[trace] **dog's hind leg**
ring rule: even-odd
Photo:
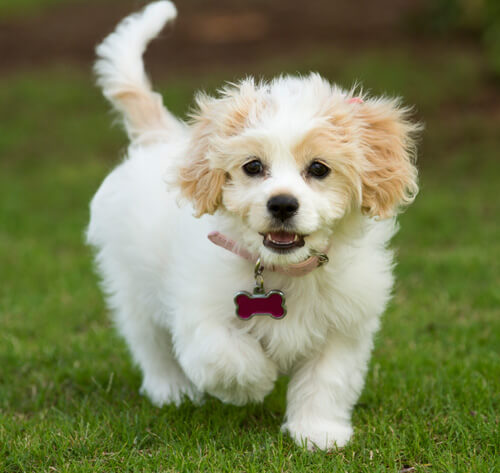
[[[115,314],[120,318],[118,326],[119,330],[126,340],[135,362],[139,365],[143,375],[141,393],[147,396],[155,406],[170,404],[180,405],[185,395],[194,402],[200,402],[202,396],[184,373],[173,354],[170,332],[153,321],[150,317],[128,313]]]

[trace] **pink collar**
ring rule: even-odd
[[[268,270],[296,277],[306,275],[317,268],[328,262],[328,258],[326,254],[318,252],[300,263],[291,264],[287,266],[276,266],[266,267]],[[217,231],[209,233],[208,238],[211,242],[249,261],[255,263],[259,259],[243,248],[239,248],[236,242]]]

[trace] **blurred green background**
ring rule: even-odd
[[[143,6],[143,1],[113,0],[0,0],[0,471],[315,471],[488,471],[499,471],[500,307],[500,161],[499,2],[495,0],[419,0],[339,1],[187,0],[178,3],[179,19],[147,52],[146,61],[156,88],[162,92],[167,106],[182,117],[189,108],[193,92],[201,88],[213,91],[225,81],[251,74],[261,77],[314,70],[348,88],[357,81],[374,94],[398,95],[415,108],[415,118],[426,124],[419,148],[421,191],[414,204],[400,218],[401,230],[394,242],[398,257],[396,293],[378,338],[365,390],[354,413],[355,437],[342,452],[310,454],[298,448],[278,431],[285,408],[286,379],[282,379],[263,405],[234,408],[209,398],[204,405],[156,408],[138,394],[140,376],[110,323],[84,241],[90,199],[104,177],[125,154],[127,141],[92,81],[93,48],[123,16]]]

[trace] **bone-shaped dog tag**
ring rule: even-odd
[[[236,315],[243,320],[248,320],[256,315],[268,315],[275,319],[282,319],[286,314],[285,296],[283,292],[278,290],[272,290],[266,293],[260,293],[256,287],[253,294],[246,291],[241,291],[237,293],[234,299],[236,308]]]
[[[246,291],[241,291],[236,294],[234,298],[236,309],[236,315],[243,320],[248,320],[256,315],[268,315],[275,319],[282,319],[286,314],[285,296],[283,292],[279,290],[272,290],[266,293],[264,289],[264,279],[262,274],[265,268],[261,265],[260,259],[258,259],[254,268],[255,287],[252,295]]]

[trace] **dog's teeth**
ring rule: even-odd
[[[270,232],[265,235],[265,241],[266,241],[278,246],[282,246],[291,245],[300,241],[301,237],[295,233],[288,233],[284,236],[283,232],[278,232],[278,237],[273,239],[273,232]]]

